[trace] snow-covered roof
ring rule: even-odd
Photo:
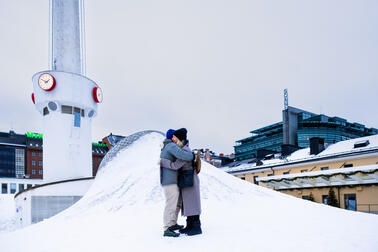
[[[357,167],[336,169],[320,171],[306,172],[301,173],[291,174],[272,176],[257,178],[256,180],[264,183],[277,189],[287,189],[309,187],[335,186],[338,185],[346,185],[365,184],[378,183],[378,163],[373,165],[361,166]]]
[[[378,135],[373,135],[349,140],[341,141],[334,144],[328,145],[325,150],[316,155],[310,155],[310,148],[305,148],[294,152],[290,155],[284,158],[280,156],[273,159],[267,160],[262,160],[263,164],[264,165],[256,166],[256,163],[244,163],[234,167],[230,166],[224,168],[224,171],[231,173],[241,172],[245,170],[262,169],[273,166],[277,166],[318,159],[323,158],[331,158],[340,155],[350,155],[367,151],[378,151]],[[355,148],[356,143],[366,142],[367,141],[369,142],[366,146]]]

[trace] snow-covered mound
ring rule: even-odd
[[[164,202],[159,180],[159,156],[163,138],[160,134],[152,133],[142,137],[127,148],[123,150],[100,170],[93,185],[86,195],[75,205],[58,215],[45,221],[11,233],[0,234],[1,251],[27,251],[31,252],[42,251],[81,251],[227,251],[365,251],[377,251],[378,216],[343,210],[299,199],[257,186],[234,177],[204,162],[200,175],[201,191],[203,213],[201,217],[203,231],[202,235],[191,237],[167,238],[162,236],[162,217]],[[184,223],[184,218],[180,218],[179,222]]]

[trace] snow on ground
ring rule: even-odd
[[[14,195],[5,194],[1,194],[3,195],[0,195],[0,233],[2,232],[6,232],[13,231],[15,228],[15,211],[16,207],[15,206]]]
[[[236,178],[204,162],[200,176],[203,214],[201,216],[203,234],[191,237],[182,235],[178,238],[162,237],[162,215],[164,203],[159,180],[159,156],[163,136],[153,133],[141,138],[125,150],[100,170],[91,189],[78,203],[56,216],[42,222],[14,232],[0,234],[0,245],[1,251],[11,252],[16,251],[42,252],[85,251],[216,251],[342,251],[377,251],[378,216],[344,210],[302,200],[264,188]],[[180,216],[179,223],[184,223],[185,219]]]

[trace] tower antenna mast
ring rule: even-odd
[[[285,110],[288,109],[288,89],[286,89],[288,88],[284,89],[284,108]]]

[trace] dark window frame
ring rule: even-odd
[[[348,210],[357,211],[357,195],[355,194],[344,194],[344,208]],[[353,197],[354,199],[354,205],[350,206],[350,201],[353,201]]]
[[[259,185],[259,181],[257,181],[257,178],[260,176],[253,176],[254,184]]]
[[[328,195],[322,195],[322,203],[326,205],[328,205]]]
[[[8,184],[6,183],[2,183],[1,186],[1,193],[4,194],[8,194]]]

